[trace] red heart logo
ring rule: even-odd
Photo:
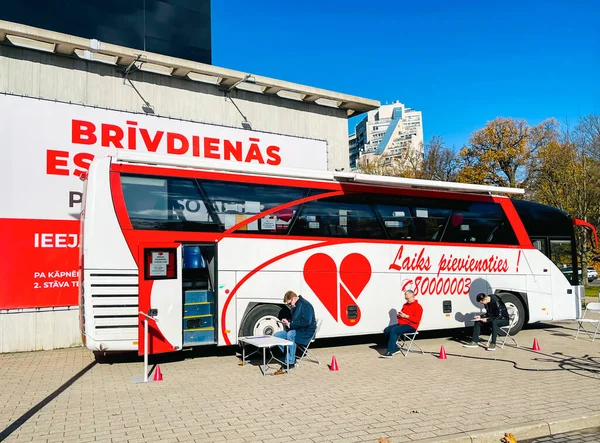
[[[337,281],[337,267],[334,261],[329,255],[322,253],[318,253],[311,256],[306,262],[304,268],[304,278],[307,284],[316,295],[336,321],[338,320]]]
[[[357,318],[348,319],[348,306],[357,304],[357,300],[360,295],[370,280],[372,272],[368,259],[361,254],[353,253],[345,257],[340,266],[338,281],[338,270],[334,261],[328,254],[318,253],[309,257],[304,266],[304,278],[311,289],[337,322],[341,318],[342,322],[349,326],[357,325],[361,317],[360,309],[357,305]]]
[[[367,258],[356,252],[345,257],[340,266],[340,309],[342,322],[350,327],[360,322],[361,314],[360,309],[358,306],[357,300],[360,295],[370,280],[372,273],[371,267]],[[349,319],[347,309],[349,305],[357,305],[357,317],[353,319]]]

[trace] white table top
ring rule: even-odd
[[[251,345],[261,348],[266,347],[270,347],[278,345],[285,346],[289,346],[293,344],[293,342],[288,340],[272,336],[249,336],[245,337],[239,337],[238,340]]]

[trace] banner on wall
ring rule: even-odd
[[[0,94],[0,129],[3,160],[0,164],[0,239],[7,263],[0,270],[0,279],[3,289],[0,293],[0,309],[64,306],[77,305],[79,225],[83,183],[80,179],[95,156],[114,155],[119,150],[194,158],[213,159],[252,164],[327,170],[327,143],[322,141],[164,118]]]

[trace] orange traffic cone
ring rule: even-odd
[[[332,360],[330,365],[329,366],[330,371],[337,371],[339,370],[337,362],[335,356],[332,356]]]
[[[532,350],[536,351],[540,351],[541,349],[538,342],[537,338],[534,338],[534,340]]]
[[[443,360],[447,359],[446,351],[445,350],[443,344],[440,349],[439,355],[439,359]]]
[[[154,373],[153,381],[162,381],[163,379],[162,373],[158,364],[157,366]]]

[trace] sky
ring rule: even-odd
[[[467,142],[470,134],[496,117],[524,118],[532,125],[551,117],[572,124],[580,116],[591,113],[600,114],[600,0],[411,0],[378,0],[374,1],[336,0],[253,0],[212,0],[212,53],[213,65],[377,100],[384,104],[398,100],[411,108],[422,111],[425,141],[434,135],[441,135],[449,147],[458,149]],[[350,120],[351,130],[362,116]]]

